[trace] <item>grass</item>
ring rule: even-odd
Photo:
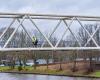
[[[62,70],[64,71],[54,70],[48,69],[44,66],[40,66],[35,69],[33,67],[29,66],[26,67],[22,69],[24,70],[19,71],[22,72],[27,72],[34,73],[47,74],[53,74],[62,75],[66,74],[66,71]],[[18,67],[16,67],[13,69],[11,69],[7,66],[2,66],[4,67],[0,67],[0,71],[2,72],[6,72],[7,71],[9,72],[12,71],[10,72],[15,71],[17,72],[18,71]],[[68,73],[69,73],[69,72],[68,71]]]
[[[4,71],[11,69],[7,66],[0,66],[0,70],[1,72]]]
[[[100,77],[100,71],[96,71],[90,74],[89,75],[91,76]]]
[[[58,75],[66,75],[79,76],[85,76],[96,77],[100,77],[100,71],[95,71],[87,75],[83,74],[82,71],[74,72],[73,72],[70,70],[54,70],[48,69],[44,66],[40,66],[36,68],[38,69],[34,69],[34,68],[30,66],[26,66],[25,69],[23,66],[23,70],[20,71],[20,72],[25,73],[31,73],[44,74]],[[18,70],[18,67],[15,67],[15,69],[11,69],[7,66],[3,66],[1,67],[0,65],[0,71],[3,72],[19,72]]]

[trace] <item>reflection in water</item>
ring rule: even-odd
[[[100,80],[100,79],[88,78],[75,77],[71,77],[59,76],[52,76],[44,75],[40,75],[26,74],[16,74],[4,73],[0,73],[0,80]]]

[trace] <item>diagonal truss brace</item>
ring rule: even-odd
[[[79,43],[78,39],[74,34],[70,28],[67,24],[65,20],[63,20],[66,26],[67,29],[68,27],[68,29],[76,40],[78,42],[79,46],[81,46],[80,41]]]
[[[57,47],[59,44],[61,40],[62,40],[68,29],[66,29],[61,38],[62,39],[58,39],[60,40],[56,43],[55,47]],[[68,26],[70,27],[73,21],[73,19],[72,19]]]
[[[91,34],[89,32],[83,25],[79,19],[75,17],[75,18],[81,26],[87,33],[92,40],[96,46],[96,47],[100,47],[99,46],[96,41],[95,41],[93,37],[91,37]]]
[[[27,34],[32,41],[32,38],[28,32],[27,31],[23,24],[21,22],[21,25],[24,30]],[[15,22],[15,18],[12,23],[11,23],[9,27],[6,28],[8,29],[4,32],[6,32],[11,25]],[[20,25],[20,20],[18,18],[17,20]]]
[[[0,41],[2,38],[10,27],[12,26],[16,19],[13,19],[13,21],[11,21],[10,25],[4,30],[0,37]]]
[[[91,40],[96,33],[100,28],[100,26],[98,26],[94,32],[88,40],[87,43],[83,46],[87,46],[87,45]]]
[[[53,47],[54,47],[50,41],[42,32],[35,23],[30,16],[27,15],[27,16],[32,23],[36,28],[43,36],[52,48]]]
[[[66,27],[66,29],[61,38],[56,44],[55,47],[57,47],[58,46],[60,42],[63,38],[65,35],[67,31],[68,30],[69,30],[76,40],[78,43],[80,47],[81,45],[78,40],[76,36],[74,34],[70,28],[70,25],[71,27],[73,20],[74,22],[74,18],[72,18],[70,24],[69,22],[69,26],[65,20],[62,21],[65,23]]]
[[[22,21],[20,23],[15,29],[7,41],[3,47],[3,48],[7,47],[8,44],[11,40],[18,29],[25,19],[26,16],[27,15],[23,16]]]
[[[27,34],[32,41],[32,38],[26,29],[22,23],[21,24],[21,25],[24,30]],[[17,20],[19,23],[20,25],[20,20],[18,18]]]
[[[48,38],[49,40],[53,34],[57,29],[61,23],[62,21],[61,19],[57,24],[56,26],[51,33]],[[44,41],[41,47],[43,47],[45,43]]]

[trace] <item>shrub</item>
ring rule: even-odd
[[[18,66],[18,71],[21,71],[22,70],[22,66]]]

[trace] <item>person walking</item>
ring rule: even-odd
[[[37,47],[38,40],[34,35],[32,38],[32,42],[35,47]]]

